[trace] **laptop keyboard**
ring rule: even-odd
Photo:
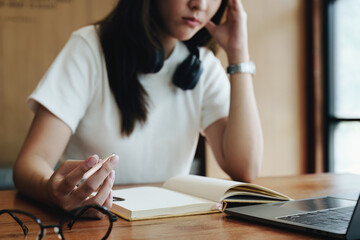
[[[355,207],[351,206],[350,207],[346,207],[330,209],[321,210],[303,213],[284,216],[276,218],[281,220],[310,225],[314,227],[324,228],[330,230],[346,232],[350,220]]]

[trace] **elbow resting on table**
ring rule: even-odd
[[[262,151],[257,153],[249,154],[245,157],[243,157],[239,158],[237,154],[226,156],[224,160],[228,163],[224,169],[224,170],[232,179],[236,181],[247,182],[251,182],[255,180],[258,176],[260,171],[262,158]]]

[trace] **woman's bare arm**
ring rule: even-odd
[[[99,157],[96,155],[88,157],[85,161],[74,160],[66,161],[54,172],[54,167],[62,155],[68,143],[72,133],[70,128],[62,121],[51,113],[44,107],[40,106],[36,113],[28,134],[14,167],[14,182],[19,191],[28,196],[39,201],[49,204],[55,204],[66,210],[70,210],[76,207],[89,203],[95,203],[111,207],[112,202],[111,195],[111,189],[115,178],[113,170],[119,160],[118,156],[114,156],[108,161],[95,173],[79,187],[75,186],[81,179],[84,174],[99,162]],[[87,199],[95,190],[99,190],[95,198]]]

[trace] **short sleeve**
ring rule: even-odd
[[[204,72],[202,77],[204,77],[204,87],[202,108],[201,129],[203,131],[210,125],[220,118],[227,117],[229,112],[230,98],[230,84],[227,76],[219,60],[215,57],[211,51],[206,50],[204,54],[203,60]]]
[[[29,97],[27,103],[30,108],[35,112],[40,103],[52,113],[68,125],[74,133],[80,121],[85,113],[95,87],[95,80],[98,74],[96,70],[97,68],[96,58],[99,58],[94,50],[90,45],[88,40],[77,34],[73,33],[64,47],[54,61],[34,91]]]

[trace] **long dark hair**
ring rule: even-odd
[[[105,58],[110,87],[114,95],[117,104],[121,113],[121,133],[129,136],[133,131],[137,122],[144,123],[147,118],[148,110],[147,93],[139,81],[137,75],[139,73],[154,73],[159,71],[162,67],[164,63],[164,52],[162,44],[159,39],[161,31],[161,21],[158,12],[156,0],[120,0],[111,13],[102,20],[97,23],[99,31],[98,31]],[[190,49],[194,47],[203,46],[209,43],[211,37],[205,27],[185,43]],[[211,21],[216,23],[220,22],[226,6],[227,0],[223,0],[219,9]]]

